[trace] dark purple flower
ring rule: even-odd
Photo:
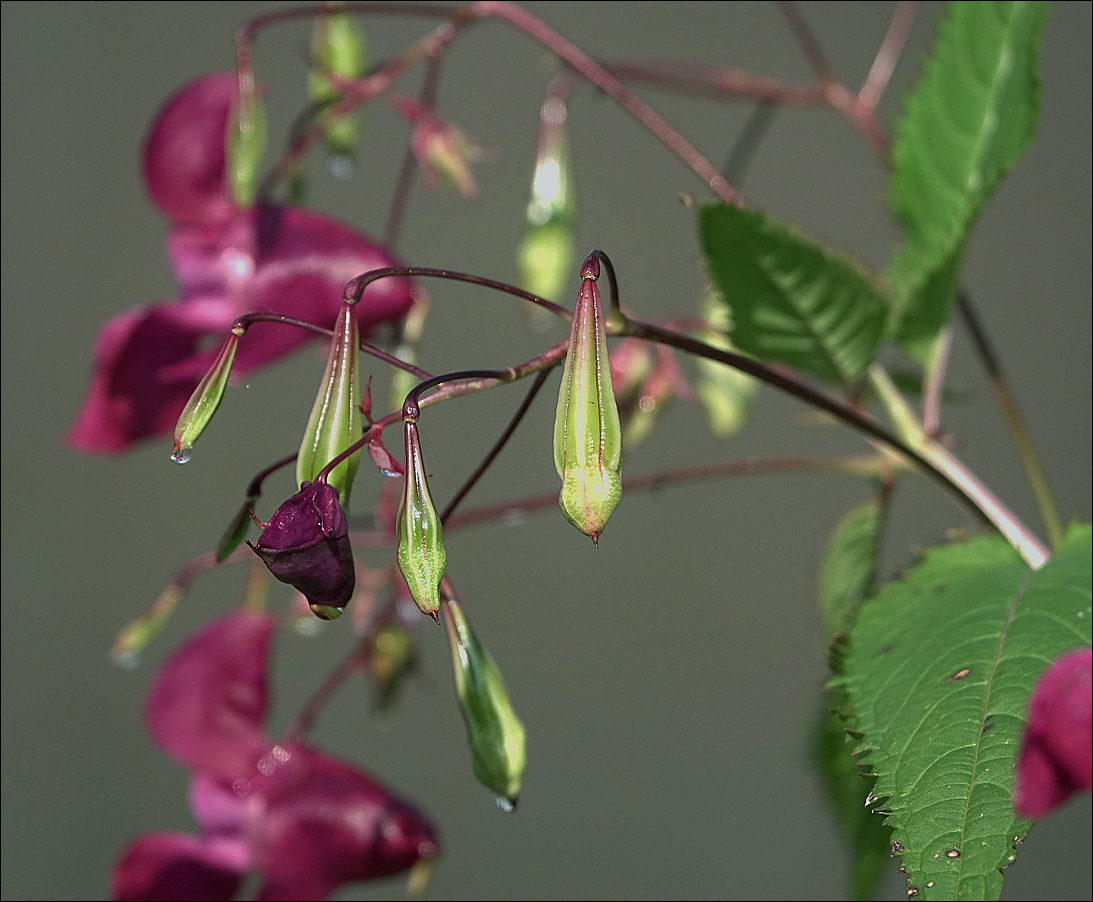
[[[339,502],[338,492],[328,484],[304,482],[300,491],[282,504],[271,519],[256,544],[249,543],[277,579],[294,587],[306,597],[313,611],[325,620],[339,615],[351,598],[355,585],[355,569],[346,516]]]
[[[216,346],[238,316],[250,312],[275,312],[331,328],[341,307],[344,284],[364,271],[398,265],[381,247],[338,222],[302,209],[262,204],[243,210],[236,206],[226,179],[224,139],[237,84],[234,74],[214,74],[197,79],[178,91],[160,110],[146,139],[143,160],[145,183],[151,199],[171,223],[166,245],[179,285],[179,296],[172,302],[137,307],[104,324],[96,341],[91,382],[83,405],[69,431],[68,442],[81,451],[120,453],[137,441],[169,432],[204,372],[215,358]],[[313,336],[293,327],[259,323],[241,344],[232,373],[237,378],[296,349]],[[356,309],[362,331],[402,316],[412,303],[412,284],[403,277],[372,282]]]
[[[1063,655],[1056,659],[1041,676],[1030,698],[1027,725],[1018,759],[1014,793],[1014,805],[1019,816],[1030,818],[1040,817],[1062,804],[1075,792],[1089,791],[1093,785],[1093,750],[1090,745],[1093,719],[1093,649],[1087,647]]]
[[[433,828],[417,811],[357,769],[297,741],[274,744],[261,729],[268,700],[265,675],[274,618],[263,613],[239,612],[216,620],[174,653],[156,679],[146,712],[150,732],[168,754],[193,771],[190,802],[201,834],[148,833],[134,840],[119,857],[112,875],[113,897],[120,900],[227,900],[234,897],[245,875],[259,874],[258,900],[324,899],[344,883],[392,876],[437,853]]]

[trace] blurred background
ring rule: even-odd
[[[450,574],[500,667],[529,735],[528,771],[518,813],[504,816],[473,777],[440,629],[420,630],[422,669],[387,720],[374,719],[368,684],[351,682],[324,712],[313,734],[322,747],[356,762],[431,813],[444,843],[428,894],[432,898],[822,898],[843,896],[848,858],[808,759],[827,669],[814,602],[817,559],[833,523],[868,490],[846,476],[750,476],[626,497],[596,550],[555,512],[446,535]],[[278,3],[3,3],[3,331],[3,898],[105,898],[112,858],[138,832],[194,829],[185,801],[186,775],[146,738],[141,711],[149,679],[166,653],[205,621],[235,605],[246,568],[226,568],[200,580],[136,671],[118,670],[106,656],[117,630],[153,600],[178,566],[215,543],[256,469],[298,446],[323,366],[312,348],[233,389],[187,468],[171,465],[167,438],[115,459],[78,456],[62,440],[84,394],[94,337],[102,321],[133,306],[176,295],[164,250],[165,224],[145,199],[137,167],[144,131],[162,100],[194,75],[232,68],[235,27]],[[1037,140],[985,211],[967,253],[966,277],[1015,388],[1064,518],[1090,519],[1091,6],[1058,4],[1042,38],[1042,112]],[[438,113],[490,150],[474,203],[442,190],[416,192],[398,252],[406,262],[516,280],[515,247],[527,201],[542,90],[555,65],[536,44],[507,26],[487,22],[466,31],[444,64]],[[701,288],[693,217],[679,195],[706,196],[698,180],[604,96],[582,88],[569,105],[579,202],[578,247],[610,253],[630,309],[650,320],[697,311]],[[829,110],[780,110],[740,186],[749,202],[879,268],[897,239],[884,211],[884,175],[852,126]],[[732,66],[788,81],[810,82],[807,65],[773,3],[528,3],[527,8],[602,60],[667,59]],[[845,429],[817,422],[797,401],[762,390],[751,425],[728,445],[711,439],[699,411],[678,400],[626,465],[628,475],[733,456],[864,451],[864,443]],[[503,366],[526,359],[563,334],[530,335],[516,305],[500,295],[432,281],[433,310],[421,358],[429,370]],[[943,424],[960,438],[959,456],[1038,530],[1036,507],[964,333],[957,329],[950,386],[960,395]],[[358,168],[346,183],[329,177],[321,150],[310,159],[311,206],[380,235],[407,130],[387,108],[370,107]],[[1037,824],[1007,875],[1006,898],[1090,898],[1090,796]],[[446,499],[483,454],[523,392],[508,388],[430,410],[426,446],[435,495]],[[801,3],[841,81],[857,90],[885,33],[894,4]],[[474,505],[557,489],[550,449],[554,378],[514,441],[467,502]],[[913,563],[918,549],[975,524],[931,483],[908,476],[894,497],[885,574]],[[349,632],[336,623],[313,638],[284,635],[277,646],[272,731],[278,731],[348,648]],[[263,31],[255,52],[276,143],[306,99],[307,22]],[[639,92],[717,164],[726,158],[752,106]],[[942,6],[925,3],[881,110],[890,123],[932,37]],[[432,26],[425,20],[378,17],[366,23],[374,60],[396,52]],[[343,891],[342,898],[399,897],[398,880]],[[894,864],[882,897],[905,895]],[[408,94],[421,83],[416,72],[399,85]]]

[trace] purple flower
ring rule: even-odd
[[[282,504],[271,519],[256,544],[250,545],[277,579],[294,587],[306,597],[313,612],[324,619],[332,619],[340,614],[352,596],[355,585],[355,569],[346,516],[339,502],[338,492],[328,484],[304,482],[300,491]]]
[[[1030,698],[1027,725],[1018,759],[1014,793],[1014,805],[1019,816],[1029,818],[1040,817],[1062,804],[1075,792],[1089,791],[1093,785],[1093,751],[1091,747],[1091,725],[1093,705],[1093,649],[1088,647],[1059,656],[1041,676]]]
[[[172,655],[156,679],[145,711],[149,728],[158,745],[193,772],[189,801],[201,831],[198,836],[158,832],[137,837],[121,854],[112,875],[113,897],[120,900],[227,900],[233,898],[247,873],[259,874],[257,900],[324,899],[344,883],[391,876],[438,852],[432,827],[421,814],[360,771],[295,740],[275,745],[261,729],[267,703],[266,666],[274,622],[271,615],[242,611],[217,619]]]
[[[248,312],[276,312],[331,328],[341,307],[344,284],[363,271],[398,265],[383,249],[341,223],[302,209],[263,204],[240,210],[232,199],[225,168],[225,135],[238,84],[234,74],[215,74],[199,78],[182,88],[160,110],[144,143],[143,168],[148,195],[171,223],[166,245],[180,288],[176,301],[137,307],[105,323],[96,341],[91,382],[82,407],[68,433],[68,443],[83,451],[120,453],[139,440],[169,432],[217,351],[215,347],[237,317]],[[259,323],[241,344],[233,371],[237,378],[292,351],[313,336],[293,327]],[[412,285],[406,278],[391,278],[371,284],[357,309],[361,331],[402,316],[411,304]]]

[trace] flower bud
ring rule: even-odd
[[[312,39],[312,71],[309,78],[309,92],[313,101],[325,112],[338,103],[343,96],[329,76],[347,80],[361,78],[366,68],[367,50],[363,32],[354,18],[343,12],[317,18]],[[354,153],[360,130],[360,114],[348,114],[327,122],[324,128],[324,139],[333,158],[350,164]],[[328,8],[345,5],[328,3]]]
[[[213,363],[192,394],[177,422],[174,434],[174,448],[171,459],[180,464],[188,462],[194,444],[214,415],[222,400],[243,329],[235,328],[231,333]]]
[[[355,303],[344,303],[336,322],[326,369],[297,458],[296,477],[300,485],[313,480],[332,459],[343,452],[363,435],[361,411],[358,406],[361,395],[358,360],[359,335]],[[351,486],[359,464],[360,453],[356,452],[331,470],[327,477],[327,483],[338,491],[341,505],[348,508]]]
[[[325,483],[305,482],[300,491],[282,504],[271,519],[256,544],[248,543],[261,558],[275,578],[294,587],[306,597],[313,612],[322,619],[333,619],[341,614],[353,593],[355,585],[355,570],[346,517],[339,503],[337,491]]]
[[[526,736],[524,727],[513,711],[501,674],[489,653],[479,642],[457,600],[449,597],[445,599],[444,616],[453,662],[456,694],[466,724],[475,775],[488,788],[495,793],[498,805],[509,812],[515,807],[520,790],[526,761]]]
[[[264,105],[252,78],[249,74],[243,78],[231,112],[226,141],[226,161],[229,181],[234,199],[238,206],[245,209],[253,205],[257,194],[260,164],[264,153],[266,137]]]
[[[527,207],[527,227],[518,250],[518,260],[521,276],[520,286],[531,293],[555,302],[562,296],[574,254],[575,199],[566,127],[566,106],[560,98],[548,97],[542,105],[537,159],[533,178],[531,198]],[[547,313],[537,306],[529,305],[536,311]]]
[[[398,538],[397,562],[414,601],[422,612],[436,619],[439,608],[439,585],[446,568],[446,554],[442,541],[440,520],[431,497],[422,458],[416,420],[405,420],[405,454],[406,458],[403,494],[397,514],[396,531]]]
[[[375,632],[368,638],[368,665],[375,683],[375,709],[382,712],[389,710],[396,695],[408,675],[413,671],[415,664],[415,654],[413,638],[405,628],[397,624],[390,623]]]
[[[554,461],[563,484],[558,502],[566,519],[596,542],[604,527],[621,499],[621,426],[612,386],[606,343],[606,331],[596,283],[599,273],[598,253],[593,250],[582,267],[582,282],[573,319],[558,402],[554,434]]]

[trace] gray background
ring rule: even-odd
[[[861,483],[840,477],[750,477],[625,498],[596,552],[554,512],[513,528],[494,524],[448,536],[449,570],[502,669],[529,732],[529,766],[519,813],[503,817],[473,778],[451,689],[445,642],[438,629],[422,629],[423,678],[411,686],[390,723],[374,723],[364,683],[348,685],[319,720],[315,739],[413,797],[439,823],[445,853],[434,869],[432,897],[833,897],[842,895],[846,856],[808,765],[808,744],[826,668],[813,604],[816,560],[830,526],[865,493]],[[201,580],[137,672],[115,670],[105,655],[118,628],[151,601],[176,567],[214,542],[255,469],[297,444],[322,368],[309,351],[233,389],[188,468],[170,465],[166,439],[116,460],[75,455],[61,439],[83,396],[94,334],[103,319],[175,293],[163,246],[164,224],[145,200],[136,167],[142,134],[160,101],[191,76],[232,66],[232,31],[242,20],[277,3],[3,3],[3,898],[103,898],[112,856],[139,831],[193,828],[184,797],[186,776],[144,736],[140,713],[149,677],[168,650],[207,619],[233,606],[245,572],[239,567]],[[1043,112],[1038,140],[986,210],[968,252],[967,277],[1009,371],[1064,515],[1090,519],[1090,4],[1069,2],[1054,9],[1043,40]],[[540,91],[551,66],[533,42],[501,24],[483,24],[460,38],[445,67],[440,111],[494,151],[477,170],[481,196],[470,206],[451,193],[420,192],[406,222],[403,259],[514,279],[513,248],[527,194]],[[580,248],[602,247],[613,256],[630,307],[650,318],[693,309],[698,287],[693,219],[677,195],[703,196],[702,185],[612,104],[586,90],[571,105],[580,194]],[[780,112],[742,188],[751,202],[878,266],[896,240],[882,209],[883,177],[856,133],[831,111]],[[718,62],[793,81],[810,75],[778,12],[769,4],[532,3],[528,6],[596,56]],[[764,390],[752,427],[729,447],[716,444],[692,409],[676,403],[653,438],[625,462],[628,474],[727,456],[863,450],[861,441],[841,428],[814,425],[798,403]],[[523,333],[515,307],[498,296],[433,283],[434,313],[423,355],[430,370],[505,365],[534,353],[544,340]],[[1040,521],[963,333],[957,336],[952,382],[968,402],[949,411],[944,425],[961,436],[961,457],[1035,526]],[[1090,800],[1087,795],[1036,827],[1008,875],[1008,898],[1090,898]],[[314,159],[313,205],[378,233],[404,131],[387,110],[371,111],[362,165],[348,186],[331,182]],[[425,445],[438,497],[450,495],[517,400],[514,389],[433,409]],[[805,3],[803,7],[845,83],[861,84],[893,5]],[[928,481],[908,477],[895,497],[888,571],[913,562],[914,549],[972,523]],[[556,487],[549,447],[553,402],[544,399],[471,503]],[[272,729],[280,728],[347,646],[348,631],[336,625],[315,639],[283,638],[278,649]],[[275,136],[302,100],[308,25],[289,25],[260,37],[256,70],[269,87]],[[708,155],[722,160],[746,116],[746,106],[645,94]],[[927,3],[883,109],[890,120],[942,10]],[[377,58],[422,33],[423,22],[382,19],[368,27]],[[402,893],[397,881],[345,892],[371,898]],[[903,887],[894,873],[883,892],[899,899]]]

